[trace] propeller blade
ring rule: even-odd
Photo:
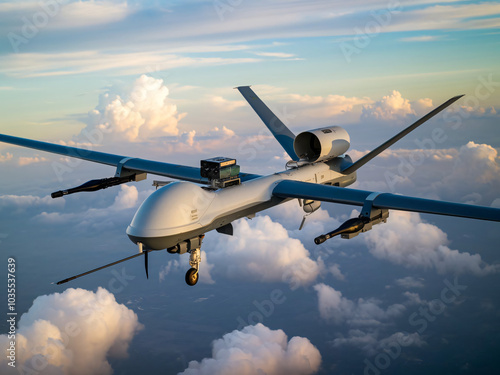
[[[148,252],[149,252],[147,249],[145,252],[144,250],[145,262],[145,268],[147,279],[149,278],[148,273]]]
[[[123,259],[114,262],[97,268],[91,270],[71,277],[60,281],[55,284],[60,285],[67,282],[75,279],[89,274],[100,270],[114,265],[131,259],[137,257],[144,254],[138,253]]]

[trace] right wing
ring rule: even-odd
[[[367,163],[386,149],[411,132],[437,114],[459,99],[465,95],[460,95],[454,97],[450,99],[421,118],[411,125],[406,128],[402,131],[373,150],[349,166],[342,170],[342,173],[347,174],[352,173]]]
[[[368,191],[296,181],[288,180],[283,180],[277,184],[273,191],[273,195],[282,198],[298,198],[360,206],[364,206],[368,202],[373,208],[388,209],[453,216],[493,221],[500,221],[500,209],[496,208],[433,200],[386,193],[379,193]]]
[[[239,86],[241,87],[236,87],[254,110],[271,132],[276,139],[287,153],[293,160],[298,161],[299,159],[294,150],[293,144],[294,142],[295,136],[286,126],[267,106],[253,91],[249,86]]]
[[[167,163],[119,155],[54,144],[12,136],[0,134],[0,141],[11,144],[66,156],[116,167],[125,168],[133,171],[144,172],[176,179],[204,184],[210,183],[207,179],[200,176],[200,168]],[[240,173],[240,179],[244,182],[261,176],[253,174]]]

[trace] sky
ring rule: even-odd
[[[327,204],[307,218],[303,231],[298,229],[304,213],[295,200],[234,223],[234,237],[211,232],[204,238],[200,282],[194,287],[185,286],[184,274],[188,267],[187,255],[151,252],[149,278],[145,278],[143,262],[138,258],[60,286],[51,283],[133,254],[138,250],[124,233],[140,204],[154,191],[153,181],[163,178],[149,175],[148,180],[52,200],[50,193],[97,178],[112,177],[112,168],[0,143],[0,222],[1,278],[6,281],[8,258],[16,259],[17,369],[12,369],[6,356],[0,358],[2,373],[59,374],[134,374],[140,372],[175,374],[406,374],[490,374],[498,368],[500,263],[498,223],[391,211],[388,222],[350,240],[332,239],[317,247],[312,240],[358,214],[353,207]],[[354,161],[452,96],[466,94],[463,98],[360,169],[355,188],[495,207],[500,207],[500,2],[490,1],[287,1],[283,0],[103,1],[0,1],[0,133],[130,156],[194,166],[202,159],[218,156],[235,157],[244,172],[268,174],[283,170],[288,157],[234,87],[248,84],[295,133],[334,124],[344,127],[352,137],[348,153]],[[0,324],[0,346],[9,348],[8,323],[4,318]],[[0,299],[7,302],[7,285],[0,289]]]

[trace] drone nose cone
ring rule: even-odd
[[[148,243],[148,239],[172,236],[192,230],[200,227],[199,220],[211,203],[214,197],[214,193],[203,189],[197,185],[187,182],[176,182],[167,185],[157,190],[146,199],[139,208],[126,232],[133,242],[143,242],[146,246]]]

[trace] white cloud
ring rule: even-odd
[[[120,186],[121,190],[116,197],[113,205],[108,208],[113,209],[119,210],[131,208],[136,206],[138,202],[138,195],[139,197],[138,191],[136,187],[124,184]]]
[[[314,96],[309,95],[289,94],[283,98],[285,101],[293,105],[293,112],[299,110],[304,118],[327,118],[342,115],[347,115],[358,108],[357,113],[353,114],[359,119],[360,110],[362,105],[367,105],[374,102],[373,100],[367,97],[360,98],[356,97],[348,97],[340,95]]]
[[[89,227],[102,229],[113,226],[116,221],[116,217],[114,217],[114,213],[134,208],[139,204],[139,194],[136,187],[122,184],[113,203],[107,207],[101,208],[96,208],[92,207],[85,211],[79,211],[75,213],[45,212],[45,211],[34,217],[38,221],[49,224],[56,223],[60,223],[77,222],[79,227]],[[64,199],[54,199],[54,201],[64,201]]]
[[[168,102],[167,98],[169,91],[161,79],[156,79],[143,74],[134,83],[132,90],[123,98],[118,95],[113,95],[108,92],[101,96],[99,105],[89,113],[88,125],[84,132],[100,131],[105,138],[109,137],[120,140],[133,141],[144,140],[155,136],[178,135],[178,122],[186,115],[177,113],[177,106]]]
[[[286,58],[292,58],[296,56],[294,54],[279,52],[255,52],[256,55],[261,56],[267,57]]]
[[[401,92],[394,90],[391,94],[383,97],[383,98],[372,105],[365,106],[363,110],[363,118],[371,118],[384,121],[404,119],[408,115],[415,114],[415,112],[412,108],[409,100],[402,97]]]
[[[371,254],[380,259],[385,259],[393,263],[415,268],[435,269],[439,273],[471,273],[479,276],[489,274],[497,271],[498,267],[493,265],[489,265],[484,262],[479,254],[472,254],[451,249],[446,246],[448,242],[447,236],[442,230],[435,226],[422,221],[419,214],[399,211],[392,211],[386,224],[376,226],[370,231],[364,234],[363,238],[368,246]]]
[[[443,178],[437,181],[432,182],[431,189],[438,192],[439,196],[448,199],[456,199],[464,202],[470,199],[470,193],[480,194],[478,202],[482,200],[481,197],[487,201],[482,204],[487,204],[499,196],[499,191],[494,186],[500,186],[500,164],[497,150],[491,146],[486,144],[477,144],[471,141],[459,149],[453,156],[453,164],[449,173]]]
[[[87,290],[69,288],[62,293],[40,296],[35,299],[31,308],[20,318],[16,338],[16,368],[26,368],[32,370],[37,370],[39,374],[48,374],[83,375],[89,374],[104,375],[113,373],[107,357],[123,358],[127,356],[128,347],[135,333],[142,328],[135,313],[123,305],[116,302],[115,297],[105,289],[99,287],[96,293]],[[10,339],[6,335],[0,335],[0,346],[6,354]],[[3,354],[0,364],[3,374],[10,368],[7,364],[8,359]]]
[[[160,50],[122,53],[93,50],[84,50],[75,52],[56,52],[50,53],[30,52],[5,55],[0,71],[10,76],[20,78],[47,77],[91,73],[102,71],[112,71],[111,74],[122,75],[139,75],[149,70],[151,66],[156,66],[156,71],[172,69],[181,67],[204,66],[212,66],[260,62],[259,58],[234,58],[212,57],[187,57]]]
[[[436,36],[422,35],[424,36],[418,36],[412,37],[402,38],[399,40],[406,42],[425,42],[434,41],[439,39],[442,37]]]
[[[0,195],[0,208],[23,209],[33,207],[59,207],[63,206],[65,202],[64,199],[53,199],[49,196],[41,197],[29,195]]]
[[[289,340],[283,330],[272,330],[259,323],[254,326],[248,326],[239,331],[235,330],[212,342],[212,358],[205,358],[201,362],[191,361],[188,368],[179,374],[186,375],[208,375],[239,374],[244,375],[279,374],[304,375],[316,373],[319,369],[321,362],[321,354],[310,342],[307,338],[296,336]]]
[[[266,282],[284,281],[289,283],[292,288],[312,283],[320,273],[320,264],[309,257],[309,252],[298,239],[289,237],[287,230],[280,224],[272,221],[268,216],[258,216],[249,221],[243,219],[233,222],[234,230],[234,236],[228,236],[217,234],[207,236],[204,245],[212,249],[209,254],[211,262],[214,264],[213,275],[221,274],[229,278],[255,280]]]
[[[55,17],[49,22],[48,27],[64,29],[99,25],[103,24],[116,22],[123,19],[130,13],[130,9],[126,2],[108,1],[97,1],[79,1],[62,5],[58,13],[57,17]]]
[[[336,278],[341,281],[345,280],[345,275],[341,273],[340,267],[336,262],[328,267],[328,271]]]
[[[404,288],[420,288],[424,286],[422,279],[417,279],[413,277],[409,276],[403,278],[395,280],[396,285],[397,285]]]
[[[406,308],[400,304],[395,304],[391,305],[385,310],[380,307],[381,301],[374,299],[367,299],[359,298],[356,302],[343,297],[341,292],[334,289],[333,287],[321,283],[315,285],[314,288],[318,295],[318,306],[321,317],[326,320],[338,324],[345,323],[349,325],[360,326],[377,326],[383,321],[400,315]]]

